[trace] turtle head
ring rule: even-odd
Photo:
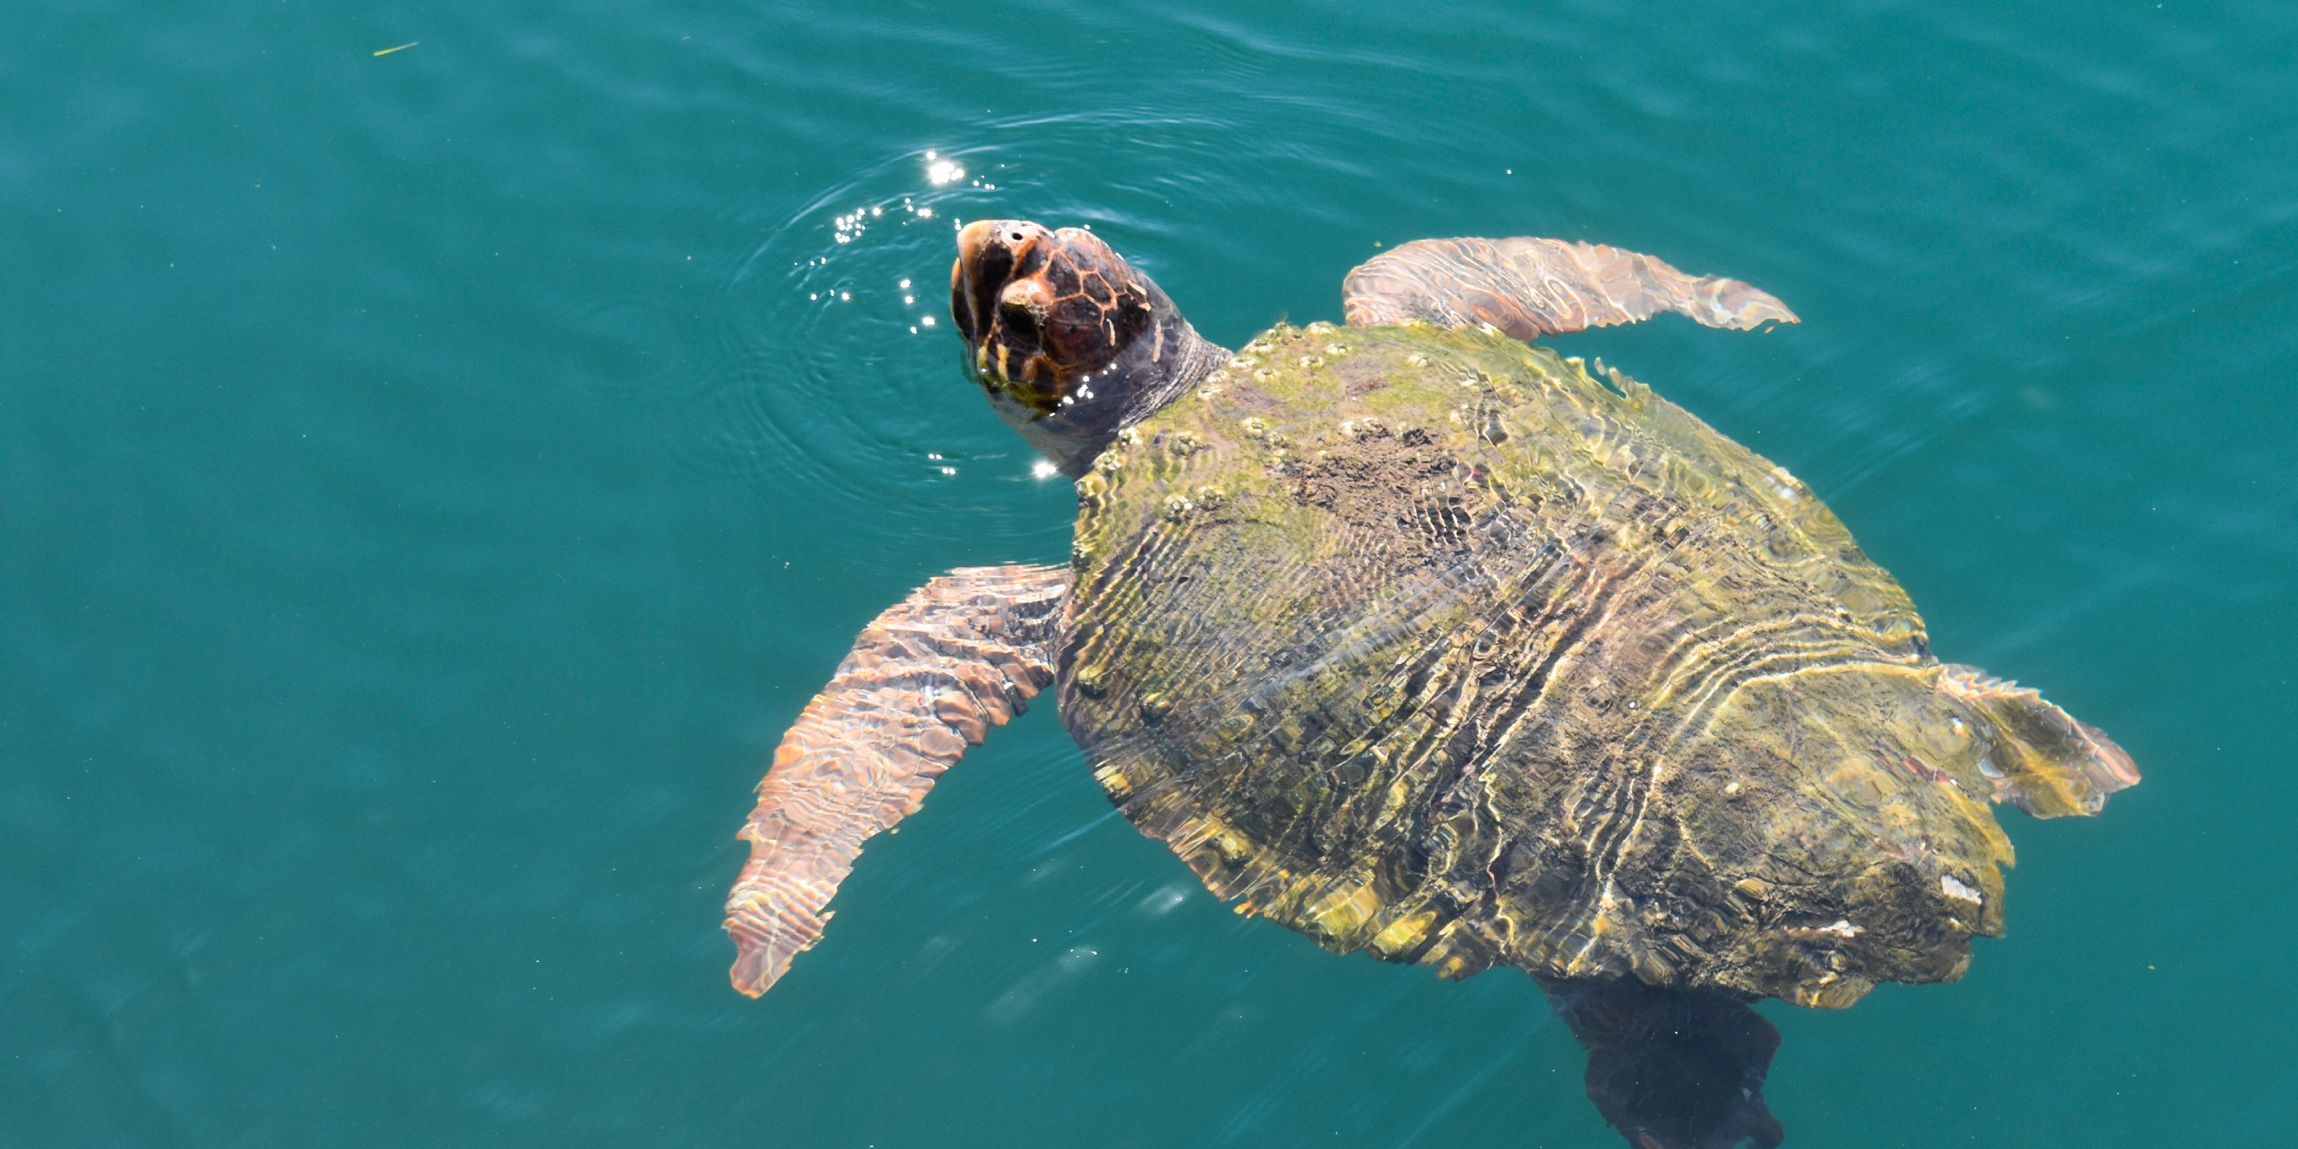
[[[1164,292],[1090,231],[1076,228],[1049,229],[1028,221],[980,221],[961,229],[951,283],[952,316],[965,341],[969,367],[1000,414],[1067,474],[1080,474],[1120,430],[1152,414],[1207,374],[1227,354],[1198,336]]]

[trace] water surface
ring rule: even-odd
[[[963,381],[943,305],[952,224],[998,214],[1093,225],[1231,346],[1277,319],[1337,318],[1339,277],[1381,244],[1432,234],[1543,234],[1616,243],[1774,290],[1805,324],[1753,338],[1667,321],[1573,338],[1803,477],[1915,594],[1940,654],[2036,684],[2132,750],[2148,779],[2094,823],[2008,822],[2020,849],[2005,941],[1984,943],[1961,985],[1885,988],[1847,1014],[1766,1007],[1786,1036],[1768,1093],[1797,1145],[2272,1145],[2298,1127],[2289,810],[2298,607],[2298,68],[2298,10],[2284,3],[1736,4],[1157,5],[411,4],[376,13],[229,0],[176,11],[94,3],[16,12],[0,64],[0,986],[0,1143],[30,1145],[583,1144],[1616,1146],[1579,1091],[1580,1056],[1525,979],[1501,972],[1450,986],[1231,915],[1112,812],[1049,713],[1034,713],[968,759],[848,883],[827,942],[759,1003],[727,990],[719,908],[764,755],[871,614],[946,566],[1066,555],[1071,501]]]

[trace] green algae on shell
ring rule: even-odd
[[[1943,686],[1910,599],[1800,482],[1632,380],[1493,333],[1405,325],[1346,330],[1277,327],[1194,391],[1128,431],[1082,480],[1062,715],[1126,815],[1173,846],[1214,892],[1341,949],[1430,964],[1451,977],[1503,963],[1553,977],[1634,976],[1654,986],[1711,987],[1823,1006],[1849,1005],[1876,982],[1949,980],[1965,968],[1970,936],[2001,932],[2001,870],[2013,855],[1992,814],[1973,705]]]

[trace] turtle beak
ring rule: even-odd
[[[977,221],[962,228],[958,234],[957,253],[951,272],[951,318],[968,345],[976,344],[985,332],[987,313],[976,287],[984,264],[984,256],[993,242],[996,226],[995,221]]]

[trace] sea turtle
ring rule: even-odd
[[[1165,840],[1215,894],[1338,950],[1430,965],[1445,978],[1514,965],[1540,982],[1587,1052],[1586,1088],[1606,1120],[1644,1149],[1701,1149],[1781,1138],[1760,1091],[1778,1035],[1749,1005],[1762,997],[1843,1008],[1880,982],[1959,978],[1975,935],[1999,935],[2010,846],[1988,803],[2008,801],[2042,817],[2092,813],[2139,776],[2120,748],[2030,690],[1933,657],[1909,597],[1801,482],[1635,381],[1527,341],[1675,310],[1707,325],[1746,330],[1797,318],[1766,292],[1610,247],[1537,238],[1420,240],[1380,253],[1345,278],[1345,325],[1277,326],[1233,354],[1198,336],[1163,291],[1089,231],[1002,220],[962,229],[951,306],[973,372],[998,412],[1076,483],[1080,507],[1070,563],[952,570],[878,617],[780,743],[743,836],[753,848],[727,903],[735,988],[759,995],[820,935],[831,898],[867,839],[915,810],[937,776],[1048,685],[1102,786],[1143,833]]]

